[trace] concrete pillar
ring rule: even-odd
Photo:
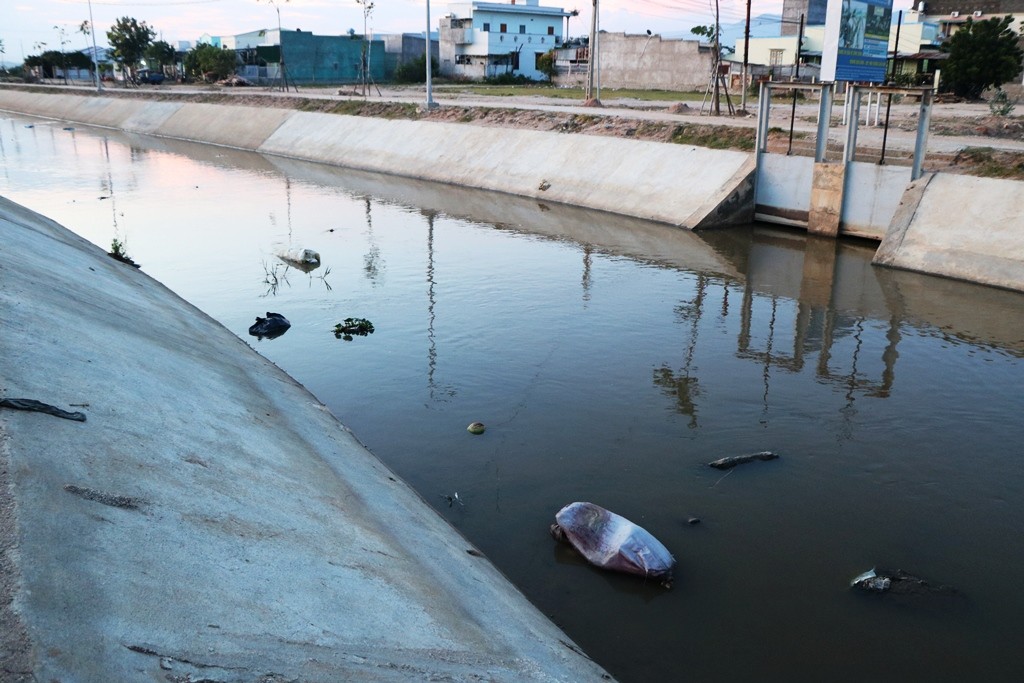
[[[815,163],[812,178],[812,183],[808,221],[808,233],[834,237],[838,235],[842,208],[845,171],[845,163]]]

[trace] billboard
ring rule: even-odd
[[[886,80],[886,71],[890,28],[892,20],[892,0],[830,0],[827,6],[822,60],[821,79],[825,81],[848,81],[881,83]]]

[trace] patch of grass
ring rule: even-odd
[[[755,146],[756,131],[752,128],[725,126],[715,126],[700,124],[686,124],[674,126],[669,139],[674,144],[685,144],[715,149],[735,149],[745,151],[752,151]]]
[[[970,175],[995,178],[1016,179],[1024,179],[1024,153],[997,151],[990,147],[968,147],[957,153],[952,162],[954,166],[960,166],[969,170]]]
[[[638,137],[644,139],[652,139],[664,137],[668,126],[664,123],[643,121],[637,126],[635,134]]]

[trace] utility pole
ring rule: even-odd
[[[598,0],[593,0],[593,8],[588,50],[588,77],[586,93],[586,100],[589,101],[595,99],[595,64],[598,58],[597,49],[597,29],[598,5]]]
[[[748,66],[751,8],[751,0],[747,0],[746,5],[746,18],[744,40],[744,54],[742,72],[742,84],[741,109],[746,112],[746,102],[748,86]]]
[[[428,110],[438,107],[434,101],[432,95],[432,50],[431,31],[430,8],[430,0],[426,0],[426,46],[425,50],[426,62],[426,109]]]
[[[713,91],[713,111],[716,116],[721,115],[720,106],[720,94],[719,90],[720,76],[720,59],[721,55],[720,38],[720,23],[719,0],[715,0],[715,18],[713,47],[714,51],[713,66],[713,78],[714,82]]]
[[[95,25],[93,20],[93,16],[91,0],[88,0],[89,16],[89,23],[90,33],[92,40],[93,52],[94,75],[97,92],[101,92],[103,90],[99,71],[98,52],[96,44],[95,33]]]

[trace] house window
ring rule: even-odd
[[[519,28],[519,33],[521,34],[525,34],[526,32],[526,26],[524,25],[520,25]]]
[[[483,29],[481,29],[485,32],[489,32],[490,30],[490,23],[488,22],[484,22],[483,25]]]
[[[774,67],[779,66],[783,63],[783,59],[785,50],[783,49],[771,49],[769,57],[769,64]]]
[[[507,24],[501,22],[500,27],[500,33],[506,33],[507,31]]]
[[[547,35],[554,35],[555,30],[554,26],[548,26],[547,29]]]

